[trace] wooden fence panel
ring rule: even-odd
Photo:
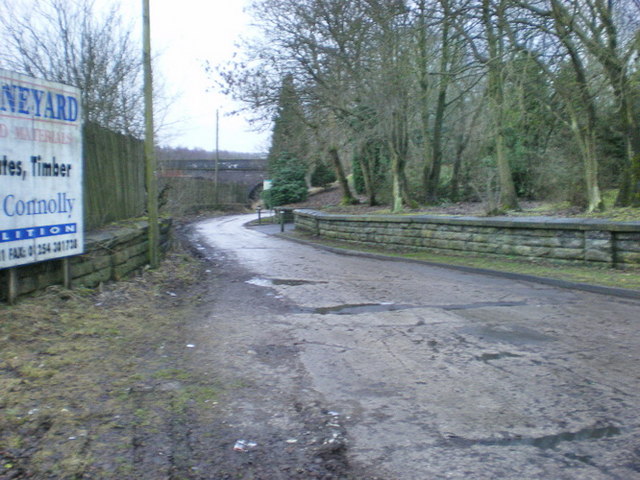
[[[88,122],[84,128],[84,190],[85,230],[90,231],[111,222],[142,216],[145,211],[145,196],[143,142],[130,136],[122,135]]]

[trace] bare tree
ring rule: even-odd
[[[93,0],[2,0],[3,14],[0,18],[2,49],[0,56],[2,63],[10,69],[30,75],[75,86],[82,90],[84,119],[118,132],[140,136],[144,128],[143,111],[142,68],[139,42],[132,40],[131,29],[124,23],[116,4],[100,12]]]
[[[617,204],[622,206],[640,205],[640,122],[638,118],[640,114],[640,88],[633,81],[634,65],[633,58],[640,53],[640,22],[638,18],[639,8],[637,2],[628,0],[574,0],[570,1],[546,0],[529,7],[539,15],[553,18],[560,38],[570,51],[582,49],[599,63],[612,91],[618,109],[619,129],[625,141],[626,151],[626,159]]]
[[[604,127],[598,111],[610,112],[615,104],[620,135],[626,142],[626,162],[620,198],[640,202],[640,129],[638,123],[640,104],[640,8],[637,0],[417,0],[254,0],[253,12],[264,36],[260,43],[245,46],[246,57],[230,65],[220,75],[227,90],[268,119],[272,118],[279,88],[286,74],[294,78],[306,121],[314,120],[310,130],[316,150],[327,152],[335,165],[348,168],[349,149],[361,170],[369,202],[376,202],[375,188],[383,184],[396,212],[418,200],[436,202],[441,177],[450,177],[452,197],[458,197],[465,172],[488,172],[493,167],[491,186],[497,185],[501,209],[518,208],[518,194],[532,195],[550,190],[541,181],[550,164],[545,159],[547,146],[565,142],[568,131],[581,159],[585,181],[578,185],[580,197],[587,197],[589,211],[602,207],[598,183],[598,164],[604,142],[596,133]],[[383,156],[387,172],[383,182],[376,180],[373,169],[377,156]],[[421,169],[424,197],[416,199]]]
[[[308,0],[297,2],[274,0],[257,0],[252,4],[251,11],[262,33],[262,39],[248,41],[243,47],[243,56],[218,69],[217,75],[224,92],[243,102],[255,112],[257,121],[269,121],[275,116],[280,86],[287,76],[294,78],[302,109],[307,115],[300,119],[309,123],[310,142],[315,143],[322,137],[325,143],[319,150],[326,153],[343,185],[345,200],[351,202],[353,198],[348,190],[342,162],[345,145],[350,139],[348,133],[359,113],[358,97],[365,98],[368,78],[363,76],[369,53],[367,49],[371,24],[366,15],[366,1]]]
[[[488,90],[494,117],[494,124],[495,154],[500,187],[500,206],[506,209],[519,208],[511,168],[506,154],[505,135],[505,109],[504,72],[505,58],[509,47],[506,43],[505,27],[508,2],[504,0],[483,0],[480,7],[481,15],[481,24],[484,30],[486,42],[486,56],[484,62],[487,68],[488,78]]]
[[[598,179],[597,130],[596,95],[593,91],[593,83],[586,66],[588,59],[585,51],[576,40],[567,26],[567,21],[563,17],[565,13],[560,2],[551,0],[550,10],[543,10],[533,2],[518,2],[525,12],[507,28],[512,43],[529,61],[534,62],[545,76],[549,85],[553,87],[554,94],[546,100],[546,106],[554,115],[557,121],[571,131],[581,159],[584,176],[584,194],[589,212],[603,209],[604,205],[601,197]],[[517,35],[515,30],[529,30],[528,41]]]
[[[445,126],[446,110],[452,105],[448,98],[450,85],[456,80],[455,61],[460,55],[455,55],[462,43],[457,39],[452,24],[452,0],[440,0],[436,2],[428,2],[424,0],[416,0],[414,8],[417,47],[415,52],[418,78],[417,87],[421,104],[420,119],[422,125],[423,163],[423,185],[427,203],[437,203],[439,195],[438,191],[444,158]],[[435,93],[435,103],[433,97]]]

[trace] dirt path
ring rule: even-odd
[[[245,283],[250,273],[233,261],[203,247],[190,245],[191,253],[172,252],[158,271],[148,271],[130,280],[109,284],[96,291],[53,288],[32,298],[23,298],[15,308],[0,304],[0,479],[93,479],[106,480],[251,479],[376,478],[347,463],[341,417],[326,409],[320,396],[306,389],[305,375],[282,375],[282,364],[297,370],[296,346],[284,346],[280,331],[267,323],[287,308],[281,301],[263,293],[265,289]],[[183,229],[178,228],[178,237],[187,240]],[[264,329],[265,336],[256,335],[256,329]]]
[[[209,302],[203,305],[187,330],[187,339],[193,347],[188,350],[185,361],[189,368],[216,385],[219,395],[210,410],[192,411],[190,438],[192,442],[191,474],[193,478],[210,479],[374,479],[384,478],[349,461],[346,456],[347,447],[342,415],[313,388],[298,355],[299,347],[291,336],[288,325],[281,320],[291,313],[292,305],[268,291],[252,278],[252,274],[227,252],[211,248],[198,233],[194,244],[210,263]]]

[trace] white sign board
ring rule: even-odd
[[[80,91],[74,87],[33,78],[0,69],[0,268],[10,267],[83,253],[84,243],[82,181],[82,124]]]

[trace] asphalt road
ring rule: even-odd
[[[340,255],[282,239],[243,225],[255,215],[209,219],[197,224],[197,246],[221,267],[239,271],[201,322],[191,329],[194,338],[193,359],[204,368],[219,369],[221,379],[244,385],[221,413],[232,436],[257,440],[255,448],[302,449],[319,439],[304,437],[313,429],[303,420],[325,416],[323,445],[337,444],[347,469],[336,478],[427,479],[640,479],[640,301],[631,300],[415,264]],[[282,473],[245,478],[294,478]],[[262,463],[271,461],[263,451]]]

